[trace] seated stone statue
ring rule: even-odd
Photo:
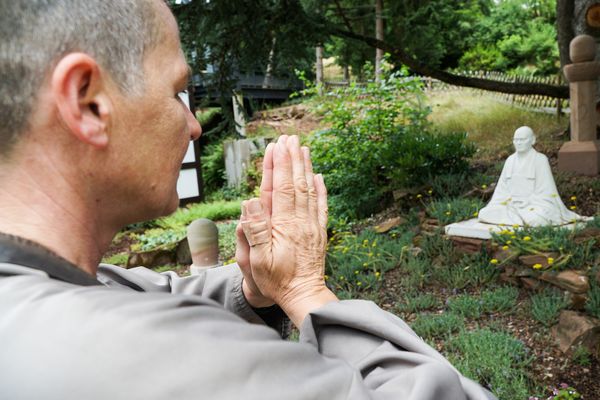
[[[535,142],[535,136],[531,128],[525,126],[519,128],[515,131],[513,142],[516,152],[509,156],[505,163],[493,195],[488,205],[479,211],[478,220],[485,223],[527,226],[560,225],[570,223],[582,219],[579,215],[567,209],[563,203],[558,193],[547,157],[533,149]]]

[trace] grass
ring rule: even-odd
[[[481,293],[482,310],[486,313],[490,313],[501,312],[506,314],[512,311],[516,307],[519,290],[515,287],[506,286],[495,289],[490,289],[486,290]]]
[[[446,199],[433,201],[426,206],[426,210],[427,214],[436,219],[443,225],[470,219],[475,217],[478,215],[478,211],[485,205],[482,200],[475,198],[457,198],[455,199]]]
[[[229,264],[234,262],[236,243],[236,236],[235,232],[238,221],[234,221],[225,223],[217,224],[219,235],[219,255],[224,264]]]
[[[435,280],[440,284],[448,288],[459,290],[469,287],[475,288],[484,286],[495,281],[500,273],[499,269],[489,264],[488,256],[483,252],[475,254],[463,256],[460,260],[447,259],[445,263],[434,266],[432,275]]]
[[[507,333],[494,331],[487,329],[478,329],[470,332],[462,332],[447,341],[447,346],[450,353],[449,359],[458,370],[466,376],[479,382],[491,389],[494,394],[500,399],[526,399],[531,391],[531,385],[527,377],[527,370],[532,361],[529,351],[524,344]]]
[[[531,313],[534,319],[536,320],[546,327],[550,327],[557,322],[561,310],[565,308],[568,303],[559,291],[548,289],[531,296]]]
[[[397,310],[401,312],[415,313],[417,312],[434,309],[440,306],[440,303],[436,297],[432,294],[428,293],[419,294],[412,296],[406,296],[403,302],[397,305]]]
[[[482,306],[481,301],[473,296],[467,295],[461,295],[449,300],[448,304],[449,310],[453,313],[469,319],[476,319],[481,316]]]
[[[516,129],[521,126],[526,125],[533,129],[540,142],[545,143],[555,142],[551,135],[564,130],[568,123],[568,118],[563,116],[559,119],[554,115],[534,112],[514,107],[500,102],[489,95],[463,91],[453,91],[455,92],[435,93],[429,93],[429,103],[432,108],[432,113],[429,118],[441,132],[467,132],[470,139],[480,147],[480,155],[495,156],[502,152],[513,153],[512,137]]]
[[[124,266],[127,264],[128,258],[128,253],[118,253],[111,256],[102,259],[102,263],[114,265]]]
[[[588,300],[586,303],[585,308],[588,313],[594,317],[600,318],[600,284],[596,282],[592,282]]]
[[[184,208],[180,208],[171,215],[155,220],[155,225],[162,228],[173,229],[185,227],[195,220],[201,218],[206,218],[215,221],[230,219],[235,219],[239,218],[241,211],[241,200],[234,200],[232,201],[218,201],[211,203],[197,203]]]
[[[435,338],[445,338],[454,333],[459,331],[464,328],[464,324],[463,320],[460,316],[450,313],[446,313],[442,314],[420,314],[412,324],[413,330],[420,336],[425,339],[430,341]]]

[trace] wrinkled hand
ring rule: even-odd
[[[312,166],[308,149],[300,147],[298,137],[294,136],[288,137],[284,135],[279,138],[278,142],[267,147],[263,163],[263,176],[260,199],[252,199],[243,203],[242,208],[241,226],[250,247],[249,258],[251,280],[247,279],[249,290],[254,285],[264,298],[271,299],[283,309],[298,326],[310,310],[336,298],[326,287],[323,279],[326,243],[327,201],[326,189],[321,175],[313,175]]]

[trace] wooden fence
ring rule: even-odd
[[[418,77],[423,83],[426,91],[439,92],[447,92],[459,90],[489,95],[502,102],[536,111],[556,114],[569,113],[569,100],[539,95],[519,95],[488,91],[480,89],[456,86],[434,79],[427,77]],[[565,85],[561,76],[554,76],[542,77],[526,75],[516,75],[493,71],[465,71],[456,73],[459,75],[506,82],[529,83],[540,83],[558,85]],[[324,84],[331,88],[348,86],[348,82],[340,81],[329,81]],[[357,83],[358,86],[366,85],[366,83]],[[407,79],[415,79],[415,77],[411,77]]]

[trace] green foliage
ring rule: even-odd
[[[560,292],[553,290],[547,289],[531,296],[531,313],[534,319],[535,319],[546,327],[549,327],[557,322],[560,311],[567,307],[568,302]]]
[[[527,369],[532,361],[529,351],[521,341],[504,332],[495,332],[488,329],[480,329],[470,332],[463,332],[447,340],[447,347],[450,352],[449,359],[458,370],[466,376],[487,386],[500,399],[526,399],[530,390],[530,385],[527,378]]]
[[[437,298],[433,295],[429,293],[422,294],[416,294],[413,296],[405,296],[404,301],[397,305],[397,310],[401,312],[414,313],[421,311],[433,309],[439,306],[439,302]]]
[[[527,227],[522,229],[517,226],[507,227],[498,233],[492,233],[493,240],[503,246],[508,246],[515,257],[522,254],[539,254],[558,253],[558,257],[553,257],[548,263],[549,269],[560,270],[571,268],[581,268],[586,265],[590,266],[594,260],[594,251],[595,239],[575,240],[578,231],[564,228],[559,228],[550,226],[538,227]]]
[[[411,241],[413,233],[408,232],[394,238],[383,235],[379,235],[371,231],[364,231],[358,235],[347,232],[336,233],[329,241],[326,262],[327,285],[344,298],[356,297],[355,294],[379,288],[383,274],[399,264],[404,249]]]
[[[466,255],[457,261],[451,259],[434,266],[433,273],[433,278],[445,287],[459,290],[468,287],[479,287],[490,283],[496,280],[499,274],[499,269],[489,264],[486,253],[479,253],[472,255]]]
[[[236,243],[236,235],[235,233],[238,221],[232,221],[232,222],[217,224],[218,231],[219,237],[219,255],[225,265],[234,262]]]
[[[141,234],[134,234],[134,238],[138,241],[130,247],[132,251],[146,251],[162,249],[171,249],[181,240],[186,237],[186,231],[184,227],[178,227],[175,229],[155,228],[146,230]]]
[[[461,221],[473,218],[477,216],[480,209],[485,205],[482,200],[475,198],[457,198],[455,199],[450,199],[433,201],[426,206],[426,211],[429,216],[438,220],[443,225]]]
[[[172,229],[176,230],[179,228],[185,227],[195,220],[201,218],[206,218],[215,221],[230,219],[235,219],[239,218],[241,211],[241,200],[235,200],[233,201],[218,201],[211,203],[198,203],[192,204],[184,208],[180,208],[174,213],[169,216],[158,219],[154,222],[156,226],[166,229]]]
[[[482,309],[481,301],[473,296],[467,295],[460,295],[448,301],[448,306],[451,312],[466,318],[475,319],[479,318],[481,315],[481,307]]]
[[[413,330],[420,336],[427,340],[431,340],[435,338],[444,338],[464,328],[464,323],[461,317],[451,313],[445,313],[443,314],[420,314],[412,324]]]
[[[423,236],[421,241],[419,245],[423,251],[423,255],[431,260],[439,259],[442,260],[450,260],[454,257],[455,253],[454,248],[452,242],[448,240],[446,236],[439,234],[432,235],[427,235]]]
[[[573,351],[571,358],[574,363],[583,367],[587,367],[591,365],[591,358],[592,354],[585,346],[579,345]]]
[[[220,188],[223,187],[226,181],[225,176],[224,147],[222,142],[217,142],[215,143],[209,144],[203,147],[201,159],[202,161],[202,167],[203,189],[206,195],[216,191]]]
[[[600,318],[600,284],[594,280],[591,284],[591,289],[590,289],[588,301],[586,302],[585,307],[586,311],[591,315],[597,318]]]
[[[495,289],[486,290],[481,293],[482,310],[486,313],[502,312],[505,313],[514,309],[516,305],[518,296],[518,289],[515,287],[506,286]]]
[[[408,257],[406,261],[403,266],[406,271],[408,272],[408,276],[405,280],[406,287],[411,288],[422,288],[428,280],[430,276],[430,268],[431,264],[430,261],[422,257]]]
[[[101,262],[107,264],[115,265],[124,266],[127,264],[128,258],[128,254],[126,253],[118,253],[111,256],[103,258]]]
[[[442,135],[432,132],[426,119],[429,109],[423,105],[423,95],[420,82],[406,77],[406,70],[386,78],[381,84],[373,83],[363,87],[353,85],[346,89],[335,91],[320,102],[320,111],[331,128],[317,133],[310,140],[314,168],[324,174],[330,196],[330,211],[334,216],[355,218],[366,216],[380,209],[386,197],[394,188],[409,185],[413,186],[424,182],[428,177],[441,170],[454,174],[468,169],[467,158],[473,154],[475,148],[466,142],[464,134],[452,134]]]
[[[491,177],[471,171],[452,174],[436,174],[428,179],[428,184],[431,188],[431,197],[439,199],[451,199],[456,198],[462,195],[466,192],[476,187],[480,187],[484,185],[488,185],[494,181],[497,177]]]

